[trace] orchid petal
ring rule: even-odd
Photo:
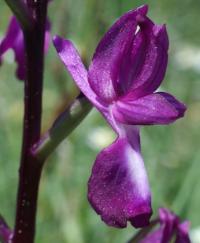
[[[176,226],[179,222],[178,221],[178,217],[170,211],[168,209],[164,208],[160,208],[159,210],[159,214],[160,222],[163,233],[161,243],[166,243],[170,242],[170,240],[175,232]]]
[[[158,224],[160,222],[160,226],[154,230],[146,234],[143,239],[138,242],[143,243],[167,243],[171,242],[172,239],[174,243],[174,236],[176,237],[175,242],[176,243],[190,243],[189,234],[188,235],[189,229],[189,223],[190,222],[186,221],[180,224],[178,216],[173,213],[167,209],[165,208],[160,208],[159,211],[159,221],[157,220],[156,220]]]
[[[165,25],[155,25],[147,18],[140,23],[140,30],[138,33],[138,42],[142,44],[138,47],[135,45],[139,43],[134,43],[132,53],[132,63],[139,63],[137,66],[137,72],[135,71],[132,76],[132,80],[129,81],[130,89],[128,86],[127,91],[131,92],[134,97],[137,98],[150,94],[156,90],[160,85],[165,75],[168,59],[168,37]],[[141,55],[138,57],[138,53]],[[136,57],[138,59],[136,62]]]
[[[137,25],[137,16],[140,15],[144,16],[147,12],[147,6],[145,5],[141,7],[127,13],[120,18],[110,29],[105,35],[100,42],[93,57],[92,63],[89,68],[88,79],[91,86],[95,93],[103,100],[109,103],[111,101],[115,99],[119,95],[119,91],[117,87],[118,78],[118,74],[121,63],[121,61],[129,48],[132,44]]]
[[[130,138],[125,137],[123,138],[119,138],[112,144],[101,152],[97,157],[93,167],[91,176],[88,183],[88,198],[91,204],[97,213],[101,215],[102,220],[106,222],[110,226],[123,228],[127,226],[127,221],[130,221],[133,226],[138,227],[142,227],[148,224],[151,213],[151,203],[149,186],[147,177],[140,151],[139,138],[137,133],[131,137],[132,140],[130,144]]]
[[[84,65],[81,60],[81,58],[73,44],[68,40],[66,40],[58,36],[55,36],[53,40],[54,44],[59,56],[64,64],[76,83],[79,88],[83,93],[95,106],[100,107],[101,107],[101,102],[89,85],[87,75],[87,71]]]
[[[21,30],[20,26],[15,17],[11,17],[7,32],[4,39],[2,41],[0,45],[0,56],[2,57],[5,52],[9,49],[12,48],[14,52],[15,56],[15,60],[17,64],[17,67],[16,74],[18,78],[18,79],[23,80],[25,79],[25,67],[24,62],[25,64],[24,55],[24,47],[23,34]]]
[[[119,94],[123,95],[130,91],[135,75],[136,76],[140,73],[143,66],[143,64],[145,57],[145,52],[146,46],[148,42],[145,39],[145,35],[139,31],[136,35],[134,40],[132,44],[127,52],[121,61],[121,68],[119,68],[118,86]]]
[[[188,221],[185,221],[181,224],[179,224],[177,232],[177,235],[175,243],[189,243],[191,242],[189,236],[189,225],[190,225]]]
[[[19,80],[25,80],[26,75],[25,62],[25,55],[24,40],[23,33],[19,24],[16,18],[17,17],[12,16],[10,20],[6,35],[0,44],[0,62],[2,61],[2,57],[7,50],[9,49],[13,49],[14,54],[17,65],[16,75]],[[49,21],[49,20],[46,21],[45,38],[44,50],[45,54],[48,50],[50,41],[50,31],[51,25]]]
[[[146,235],[148,236],[144,236],[146,237],[139,242],[141,243],[162,243],[163,232],[164,228],[162,225],[160,228],[148,234]]]
[[[135,100],[128,96],[120,100],[115,103],[112,108],[115,119],[124,124],[135,125],[142,125],[163,124],[167,124],[173,122],[178,118],[183,117],[185,110],[185,105],[178,101],[171,95],[167,93],[161,92],[151,94]]]
[[[131,47],[127,53],[123,58],[120,68],[119,77],[119,86],[121,86],[122,94],[126,94],[128,92],[132,92],[136,98],[149,94],[156,90],[162,81],[164,77],[166,69],[167,63],[168,38],[165,25],[158,26],[154,24],[151,20],[146,17],[138,16],[137,20],[140,27],[140,29],[136,35]]]
[[[20,28],[18,23],[15,17],[13,15],[10,19],[8,28],[5,36],[3,40],[1,41],[0,46],[0,56],[2,56],[7,50],[13,46],[13,39],[15,39],[19,32]]]

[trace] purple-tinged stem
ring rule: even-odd
[[[44,39],[46,15],[47,0],[43,0],[35,2],[29,0],[28,5],[33,15],[35,22],[31,29],[24,30],[24,32],[26,59],[27,77],[25,81],[24,98],[24,113],[23,136],[23,141],[20,166],[19,175],[19,182],[17,200],[16,216],[15,223],[14,234],[12,243],[32,243],[34,242],[37,201],[39,183],[42,169],[43,161],[40,161],[32,156],[30,152],[32,145],[38,141],[40,137],[41,123],[42,98],[43,76],[44,48]]]

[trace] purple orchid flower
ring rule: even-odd
[[[175,235],[175,243],[190,243],[189,234],[188,235],[189,229],[189,222],[185,221],[181,223],[179,217],[178,217],[167,209],[165,208],[160,208],[159,211],[159,217],[158,224],[160,224],[160,227],[152,232],[148,233],[143,240],[140,241],[140,243],[166,243],[171,242]]]
[[[15,60],[17,64],[17,66],[16,75],[19,80],[25,80],[25,75],[26,71],[25,66],[25,53],[24,42],[23,33],[21,28],[16,18],[17,17],[12,16],[9,23],[6,35],[5,36],[0,43],[0,65],[2,62],[2,57],[9,49],[13,49],[15,56]],[[48,50],[51,36],[50,35],[50,23],[47,19],[46,25],[45,40],[44,52],[46,53]]]
[[[185,110],[185,106],[168,93],[160,92],[153,93],[160,85],[164,77],[167,64],[168,38],[165,26],[155,24],[146,16],[148,8],[146,5],[131,11],[123,15],[109,30],[102,39],[99,44],[94,55],[88,71],[85,68],[78,53],[72,43],[59,37],[54,37],[54,44],[61,59],[75,81],[77,85],[84,94],[103,115],[117,135],[117,139],[108,147],[102,150],[97,157],[88,184],[88,199],[95,210],[108,225],[121,228],[126,227],[128,220],[134,227],[141,227],[147,225],[152,212],[151,205],[151,197],[148,180],[140,150],[139,125],[162,124],[168,124],[183,116]]]

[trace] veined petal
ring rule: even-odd
[[[112,144],[101,152],[97,157],[93,167],[91,176],[88,183],[88,199],[95,210],[108,225],[121,228],[126,227],[128,221],[130,221],[133,226],[138,227],[142,227],[148,224],[151,213],[151,199],[148,181],[142,158],[140,152],[140,148],[138,135],[137,132],[134,136],[119,138]],[[132,140],[130,144],[130,139]],[[132,146],[135,145],[135,148]]]
[[[143,97],[133,101],[131,96],[124,97],[124,98],[118,101],[113,105],[112,109],[115,119],[124,124],[135,125],[142,125],[163,124],[167,124],[173,122],[177,119],[183,116],[186,109],[185,105],[177,100],[171,95],[167,93],[161,92],[151,94]]]
[[[130,92],[130,89],[133,84],[135,77],[136,77],[140,74],[145,58],[145,53],[148,42],[145,37],[147,36],[145,35],[139,31],[136,35],[134,40],[128,51],[126,53],[121,61],[121,65],[119,69],[119,72],[118,89],[121,96]]]
[[[72,43],[68,40],[66,40],[58,36],[55,36],[53,40],[54,44],[55,47],[62,61],[73,78],[79,88],[88,99],[97,107],[101,107],[101,102],[94,92],[91,88],[88,82],[87,71],[83,63],[82,62],[80,57],[76,49]]]
[[[165,25],[156,25],[151,22],[146,16],[145,18],[141,19],[141,23],[139,23],[140,27],[140,32],[138,32],[138,42],[141,41],[140,47],[136,48],[133,45],[133,53],[141,52],[138,62],[137,70],[132,77],[131,84],[129,91],[131,92],[135,99],[146,95],[154,92],[160,85],[165,75],[168,59],[168,47],[169,43],[168,41],[168,37]],[[135,60],[131,62],[137,62]],[[135,55],[132,56],[135,57]]]
[[[160,224],[159,228],[154,229],[152,232],[148,233],[140,243],[169,243],[173,236],[176,232],[177,227],[179,223],[178,218],[178,217],[167,209],[165,208],[160,208],[159,211],[159,218]]]
[[[176,232],[176,228],[179,223],[178,217],[173,213],[167,209],[165,208],[160,208],[159,211],[159,215],[161,227],[159,228],[162,229],[162,238],[160,242],[161,243],[166,243],[170,242],[170,239],[174,236],[172,235]]]
[[[150,233],[145,234],[145,228],[144,231],[144,238],[140,241],[138,242],[143,243],[168,243],[172,241],[176,243],[190,243],[189,234],[188,235],[189,229],[189,222],[187,221],[182,222],[184,223],[180,223],[179,218],[179,217],[172,212],[170,211],[166,208],[160,208],[159,211],[159,222],[156,218],[156,224],[160,223],[160,225],[158,229],[156,226],[156,228],[149,232]],[[142,233],[141,236],[142,238]]]
[[[129,12],[124,15],[118,20],[114,24],[110,29],[105,35],[100,42],[93,57],[92,63],[89,68],[88,76],[89,82],[92,88],[97,95],[104,101],[109,102],[115,99],[119,96],[120,92],[118,83],[119,81],[119,71],[121,64],[123,58],[126,58],[127,52],[132,44],[134,38],[137,25],[137,15],[145,16],[147,12],[147,7],[146,5]]]

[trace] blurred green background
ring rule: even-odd
[[[199,24],[200,1],[192,0],[163,0],[159,1],[151,0],[145,2],[130,0],[58,0],[52,2],[49,7],[49,16],[52,22],[52,34],[58,34],[73,41],[83,57],[85,63],[89,64],[92,55],[99,40],[115,19],[127,11],[145,3],[149,4],[149,16],[157,23],[167,23],[170,41],[169,63],[167,73],[161,89],[171,93],[187,104],[188,108],[185,118],[169,126],[156,126],[142,127],[141,132],[142,152],[148,172],[152,191],[152,202],[155,215],[159,206],[166,206],[173,210],[183,218],[191,220],[191,236],[194,243],[200,243],[200,151],[199,147],[200,133],[200,31]],[[46,164],[41,181],[38,208],[36,243],[111,243],[126,242],[133,234],[135,230],[131,227],[121,230],[110,228],[105,225],[91,208],[86,198],[87,182],[95,156],[104,147],[111,143],[115,136],[97,111],[93,110],[81,124],[59,147],[52,155]],[[23,105],[23,83],[16,80],[14,76],[15,66],[12,50],[5,55],[4,64],[0,70],[0,211],[13,227],[14,220],[18,170],[20,154]],[[43,102],[43,132],[47,129],[55,118],[79,92],[58,58],[53,47],[51,45],[46,61]],[[2,0],[0,6],[0,39],[4,35],[11,12]]]

